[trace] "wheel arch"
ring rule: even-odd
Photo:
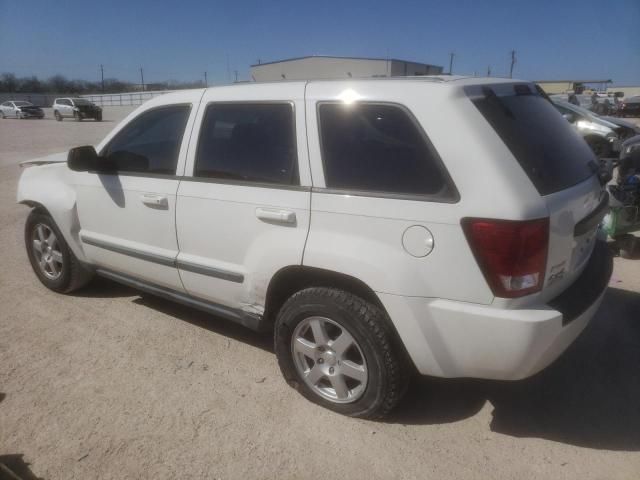
[[[25,205],[35,210],[41,211],[49,215],[53,220],[76,257],[83,262],[87,262],[79,238],[80,225],[76,207],[76,197],[74,189],[67,183],[66,170],[66,165],[46,165],[39,167],[29,167],[24,170],[18,184],[17,203]]]
[[[397,348],[405,357],[415,372],[415,366],[408,353],[395,326],[381,300],[372,288],[361,280],[345,273],[308,266],[293,265],[282,268],[274,274],[267,288],[265,300],[265,312],[262,320],[268,325],[273,326],[277,315],[284,303],[296,292],[312,287],[323,287],[340,289],[355,295],[374,305],[383,312],[385,320],[389,325],[394,336]]]
[[[286,300],[295,293],[306,288],[315,287],[329,287],[336,288],[350,292],[368,301],[384,311],[384,306],[374,291],[365,283],[359,279],[343,273],[309,266],[293,265],[282,268],[274,274],[267,288],[265,302],[265,311],[264,318],[271,323]]]

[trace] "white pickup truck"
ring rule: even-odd
[[[129,115],[99,145],[25,163],[16,200],[31,207],[25,230],[26,248],[35,273],[47,288],[66,293],[81,287],[95,274],[198,308],[257,330],[273,329],[278,362],[288,383],[314,402],[347,415],[371,418],[385,415],[399,402],[411,374],[514,380],[535,374],[556,359],[585,327],[598,308],[611,275],[612,261],[597,232],[608,204],[592,151],[533,84],[521,81],[451,77],[428,77],[407,79],[289,82],[237,85],[179,92],[154,98]]]

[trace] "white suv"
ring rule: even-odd
[[[55,99],[52,107],[54,116],[57,121],[61,121],[65,118],[72,118],[77,121],[81,121],[88,118],[92,118],[96,121],[102,121],[102,108],[98,106],[86,99],[82,98],[57,98]]]
[[[96,147],[80,147],[63,154],[30,162],[19,181],[18,202],[34,207],[26,222],[25,239],[29,259],[41,283],[53,290],[67,293],[85,284],[94,273],[203,310],[257,330],[273,329],[278,362],[288,383],[311,400],[343,414],[370,418],[383,416],[397,404],[413,371],[432,376],[516,380],[535,374],[555,360],[580,333],[597,310],[611,275],[612,261],[597,232],[608,205],[591,150],[551,104],[530,83],[494,79],[430,77],[408,79],[290,82],[239,85],[161,95],[139,107]]]

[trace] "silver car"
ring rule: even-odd
[[[598,116],[592,112],[582,107],[552,97],[551,100],[555,107],[563,116],[582,136],[596,155],[600,158],[604,158],[612,156],[617,156],[620,149],[620,140],[617,132],[618,126]]]
[[[0,105],[0,117],[5,118],[17,118],[21,119],[26,118],[36,118],[40,119],[44,118],[44,112],[40,107],[36,106],[29,102],[25,101],[19,101],[7,101],[1,104]]]

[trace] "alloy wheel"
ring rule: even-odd
[[[351,403],[359,399],[365,392],[368,380],[368,371],[366,361],[361,349],[354,337],[342,326],[330,319],[325,317],[314,316],[303,319],[296,327],[291,338],[291,350],[297,372],[314,393],[330,401],[337,403]]]
[[[34,257],[42,274],[47,278],[51,280],[55,280],[59,278],[62,273],[63,267],[63,257],[57,237],[51,228],[44,224],[37,224],[34,228],[32,239],[32,245]]]

